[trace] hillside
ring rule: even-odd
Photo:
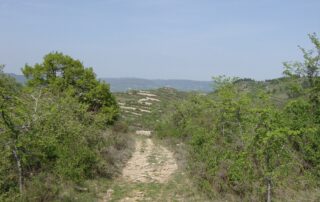
[[[213,89],[211,81],[204,81],[184,80],[180,80],[176,79],[170,80],[163,80],[159,79],[153,80],[137,78],[101,78],[99,79],[105,81],[110,84],[112,92],[124,92],[128,90],[143,90],[156,89],[164,87],[168,87],[176,89],[182,91],[196,91],[209,92]],[[8,74],[13,77],[20,83],[25,83],[26,79],[23,75],[19,75],[11,73]]]
[[[111,85],[111,90],[114,92],[123,92],[129,90],[137,90],[156,89],[164,87],[168,87],[176,89],[182,91],[199,91],[208,92],[212,91],[212,82],[210,81],[205,81],[183,80],[177,80],[179,79],[167,80],[157,79],[153,80],[136,78],[102,78],[100,79],[105,81]]]
[[[26,82],[26,78],[22,75],[18,75],[13,73],[9,73],[8,75],[16,79],[16,81],[18,81],[20,83],[25,83]]]
[[[178,91],[172,88],[158,88],[160,89],[146,91],[140,90],[132,90],[125,92],[120,92],[114,93],[121,110],[121,116],[127,123],[131,128],[138,129],[144,127],[151,130],[155,128],[156,120],[159,120],[163,114],[170,112],[170,107],[173,103],[182,101],[187,98],[190,93],[186,92]]]

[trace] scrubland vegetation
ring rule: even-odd
[[[177,103],[172,107],[173,112],[163,118],[157,129],[159,138],[169,138],[186,143],[188,147],[188,156],[189,172],[197,183],[199,188],[210,196],[212,200],[221,197],[227,200],[244,201],[316,201],[320,199],[320,195],[318,189],[319,185],[320,147],[320,129],[319,125],[320,117],[320,81],[319,77],[320,59],[320,43],[315,34],[309,36],[316,49],[308,51],[301,48],[305,61],[292,63],[285,63],[285,78],[266,82],[257,82],[247,79],[240,79],[222,77],[214,78],[216,86],[215,92],[206,96],[200,95],[194,95],[182,102]]]
[[[110,178],[119,172],[116,163],[118,154],[127,147],[128,138],[119,131],[115,132],[111,127],[117,120],[119,109],[114,96],[110,93],[108,85],[98,81],[91,68],[84,68],[80,62],[60,53],[50,53],[44,57],[43,63],[32,66],[26,65],[23,69],[24,75],[29,79],[26,86],[19,85],[10,77],[3,73],[3,67],[1,67],[0,78],[0,139],[1,143],[0,152],[1,157],[0,161],[0,201],[15,201],[19,200],[30,201],[75,200],[66,191],[66,186],[80,190],[87,190],[81,186],[87,180],[102,177]]]
[[[320,201],[319,183],[320,177],[320,41],[313,33],[310,37],[314,49],[309,51],[301,48],[304,58],[303,62],[284,63],[284,77],[267,81],[222,77],[214,77],[214,89],[213,93],[181,92],[168,88],[146,91],[129,91],[125,93],[111,93],[108,84],[97,80],[92,68],[85,68],[81,62],[61,53],[51,53],[45,56],[43,62],[32,66],[26,65],[22,70],[28,81],[26,85],[19,84],[0,69],[0,201],[93,201],[100,199],[116,201],[131,197],[137,200],[176,201]],[[130,132],[141,129],[149,130],[146,136],[129,136]],[[114,180],[126,162],[129,162],[121,179]],[[165,175],[166,179],[160,179],[154,172]],[[130,154],[135,141],[136,151]],[[132,160],[127,161],[132,154]],[[147,162],[143,166],[140,162]],[[163,167],[172,169],[159,169]]]

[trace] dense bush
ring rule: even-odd
[[[108,114],[110,121],[114,120],[116,118],[118,111],[118,107],[114,97],[111,93],[109,85],[103,82],[97,80],[92,68],[85,68],[81,62],[61,53],[56,52],[47,54],[41,64],[36,64],[33,66],[26,65],[22,70],[28,81],[28,86],[33,87],[45,87],[56,94],[62,92],[67,92],[72,96],[77,98],[82,103],[88,104],[88,110],[97,112],[98,110]]]
[[[185,141],[190,147],[189,151],[190,157],[189,162],[190,172],[197,180],[200,187],[213,197],[217,193],[221,195],[230,194],[237,194],[242,200],[255,201],[261,201],[270,196],[281,199],[278,190],[291,189],[295,190],[306,189],[316,185],[319,179],[320,155],[319,96],[319,63],[320,55],[310,56],[310,52],[304,51],[306,61],[302,63],[296,63],[293,67],[288,64],[286,66],[286,73],[296,89],[303,90],[296,96],[292,96],[290,100],[286,100],[284,106],[278,106],[272,99],[269,91],[258,86],[255,90],[251,81],[249,90],[239,83],[237,79],[224,79],[220,77],[215,80],[216,88],[215,93],[205,96],[193,96],[184,102],[175,104],[175,111],[163,119],[158,128],[158,136],[163,137],[175,137]],[[320,44],[314,35],[309,35],[318,50],[314,52],[320,53]],[[302,80],[308,81],[308,85],[301,83]]]
[[[115,162],[106,154],[106,150],[116,147],[115,151],[121,150],[127,146],[124,139],[108,136],[104,132],[108,126],[116,120],[118,113],[118,107],[114,98],[110,92],[107,84],[98,81],[91,69],[85,69],[80,62],[59,53],[51,53],[45,57],[43,64],[37,64],[33,67],[27,65],[24,69],[25,75],[29,77],[28,86],[22,86],[16,83],[15,80],[4,74],[1,66],[0,73],[0,157],[0,201],[15,201],[19,199],[29,201],[47,201],[57,199],[63,183],[80,184],[86,180],[100,176],[111,177],[115,172]]]

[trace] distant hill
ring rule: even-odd
[[[105,81],[111,85],[111,90],[114,92],[123,92],[129,90],[135,90],[156,89],[166,87],[173,88],[182,91],[199,91],[208,92],[212,91],[212,82],[210,81],[204,81],[182,80],[174,80],[176,79],[168,80],[163,80],[159,79],[151,80],[147,79],[131,78],[102,78],[100,79]]]
[[[25,83],[26,82],[26,78],[22,75],[12,74],[14,73],[9,73],[8,75],[14,78],[20,83]]]
[[[102,78],[99,80],[105,81],[110,84],[111,88],[111,91],[116,92],[123,92],[129,90],[137,90],[156,89],[164,87],[168,87],[176,89],[180,91],[199,91],[208,92],[212,91],[212,82],[208,81],[204,81],[182,80],[162,80],[158,79],[154,80],[135,78]],[[12,74],[14,73],[9,73],[10,76],[14,77],[17,81],[21,83],[25,83],[26,82],[26,78],[22,75]]]

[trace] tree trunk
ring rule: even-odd
[[[16,160],[17,167],[19,176],[19,189],[21,195],[23,191],[23,180],[22,171],[21,162],[19,156],[17,152],[17,149],[15,145],[13,151],[13,152],[15,160]]]
[[[271,181],[269,178],[267,181],[267,202],[271,202]]]

